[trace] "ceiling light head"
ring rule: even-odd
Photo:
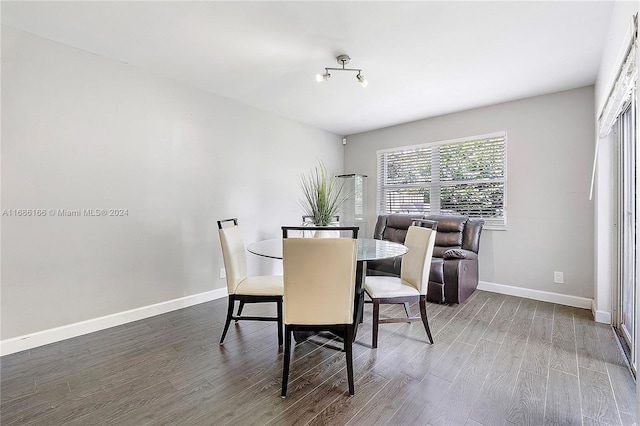
[[[324,74],[317,74],[316,79],[319,82],[327,81],[331,76],[328,70],[337,71],[352,71],[357,72],[356,78],[362,87],[366,87],[368,84],[368,82],[361,73],[363,71],[360,69],[355,69],[345,68],[345,65],[349,63],[351,58],[347,54],[343,54],[336,57],[337,62],[343,67],[337,68],[327,67]]]
[[[356,77],[362,87],[366,87],[368,84],[368,82],[366,78],[359,72]]]
[[[316,77],[316,81],[319,82],[323,82],[328,80],[331,76],[331,75],[328,71],[326,69],[324,74],[317,74]]]

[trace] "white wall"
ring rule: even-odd
[[[322,160],[330,171],[342,172],[343,148],[340,137],[263,112],[121,63],[18,31],[2,27],[2,209],[128,209],[127,217],[2,217],[1,339],[4,340],[226,287],[224,280],[217,277],[222,261],[215,220],[238,216],[247,241],[279,236],[279,226],[300,224],[298,177]],[[251,274],[270,270],[273,263],[249,257]]]
[[[593,86],[573,90],[506,103],[414,122],[371,132],[349,136],[345,152],[345,168],[347,172],[362,173],[370,176],[369,195],[370,222],[375,221],[376,203],[376,151],[382,149],[452,139],[501,131],[507,131],[508,188],[507,193],[508,231],[483,231],[480,249],[480,281],[521,289],[532,290],[542,297],[548,292],[566,296],[580,304],[593,297],[593,205],[588,199],[594,133],[593,102]],[[564,284],[553,284],[553,271],[564,271]],[[562,297],[550,299],[558,301],[566,300]]]

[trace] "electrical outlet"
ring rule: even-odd
[[[225,279],[226,277],[226,271],[224,267],[221,267],[219,271],[219,278],[221,279]]]
[[[564,283],[563,272],[554,271],[554,283]]]

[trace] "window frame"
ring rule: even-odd
[[[485,222],[484,229],[491,230],[507,230],[507,150],[507,131],[500,131],[491,133],[466,137],[384,149],[376,151],[376,163],[377,183],[376,194],[377,214],[389,214],[386,194],[389,189],[429,188],[429,194],[428,211],[416,212],[427,214],[440,214],[441,202],[441,188],[448,186],[459,187],[465,185],[501,183],[503,188],[502,199],[502,205],[503,217],[487,217],[468,215],[474,218],[482,218]],[[440,180],[439,169],[440,165],[439,156],[441,147],[473,142],[495,138],[502,138],[503,161],[502,166],[504,173],[502,178],[473,179],[465,180]],[[426,180],[415,183],[393,184],[387,183],[387,176],[388,164],[385,158],[387,154],[431,149],[430,160],[430,175]]]

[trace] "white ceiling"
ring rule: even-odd
[[[589,85],[595,82],[613,6],[612,1],[497,1],[430,1],[320,2],[168,1],[114,2],[92,1],[64,2],[2,2],[1,18],[3,24],[166,76],[243,103],[339,134],[346,135],[472,108]],[[329,82],[318,84],[314,77],[326,67],[337,67],[336,56],[346,52],[352,59],[348,67],[361,68],[370,84],[364,89],[355,80],[355,73],[333,72]]]

